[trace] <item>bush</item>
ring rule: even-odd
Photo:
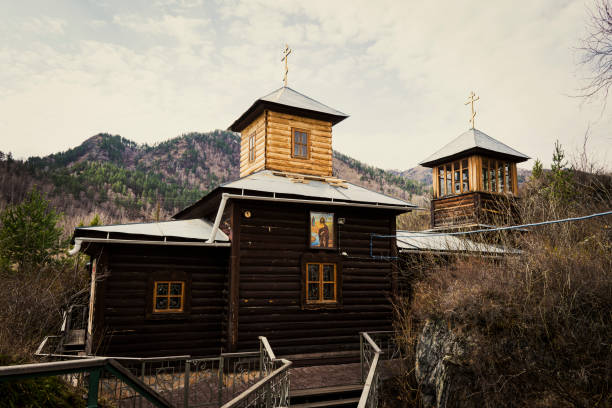
[[[0,400],[0,408],[27,408],[50,407],[64,408],[79,407],[85,407],[86,404],[82,393],[67,384],[56,377],[43,377],[16,381],[0,382],[0,394],[2,397]],[[6,355],[0,355],[0,366],[24,363]]]

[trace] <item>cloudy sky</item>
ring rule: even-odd
[[[44,155],[73,147],[100,131],[118,134],[137,142],[152,144],[188,132],[227,128],[254,100],[282,86],[281,52],[286,41],[291,46],[289,86],[352,116],[334,128],[334,148],[368,163],[386,168],[408,169],[468,128],[469,108],[463,105],[472,89],[478,94],[476,127],[524,153],[549,163],[554,142],[558,138],[568,151],[576,151],[582,144],[585,132],[589,129],[589,149],[600,164],[612,162],[612,113],[601,100],[588,103],[575,97],[589,72],[580,65],[580,41],[586,34],[590,0],[495,1],[303,1],[255,0],[205,1],[190,0],[96,1],[0,1],[0,150],[22,157]]]

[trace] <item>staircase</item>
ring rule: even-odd
[[[291,391],[290,394],[291,408],[317,408],[321,407],[332,408],[350,408],[357,407],[363,389],[362,385],[357,384],[355,385],[346,385],[307,389]]]
[[[87,320],[88,316],[88,309],[87,305],[72,305],[64,314],[64,320],[62,326],[62,331],[63,337],[61,353],[64,354],[68,354],[79,355],[85,353]]]

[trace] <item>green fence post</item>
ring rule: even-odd
[[[91,370],[89,373],[88,388],[87,408],[98,408],[98,399],[99,383],[101,372],[101,368]]]

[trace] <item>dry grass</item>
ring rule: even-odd
[[[411,298],[398,305],[397,327],[409,329],[404,337],[407,350],[414,347],[420,322],[430,319],[443,319],[455,333],[469,340],[470,345],[466,368],[471,385],[458,396],[470,407],[478,400],[486,406],[597,407],[612,406],[611,388],[612,356],[612,243],[611,216],[585,221],[536,228],[518,236],[500,235],[495,238],[509,245],[520,247],[524,253],[497,261],[474,258],[459,259],[449,265],[429,264],[423,270],[411,273],[414,284]],[[519,209],[521,221],[528,222],[582,215],[612,208],[612,184],[610,176],[574,172],[569,182],[571,188],[565,193],[557,195],[551,189],[551,180],[534,180],[527,187]],[[413,396],[418,385],[408,374],[405,392]]]

